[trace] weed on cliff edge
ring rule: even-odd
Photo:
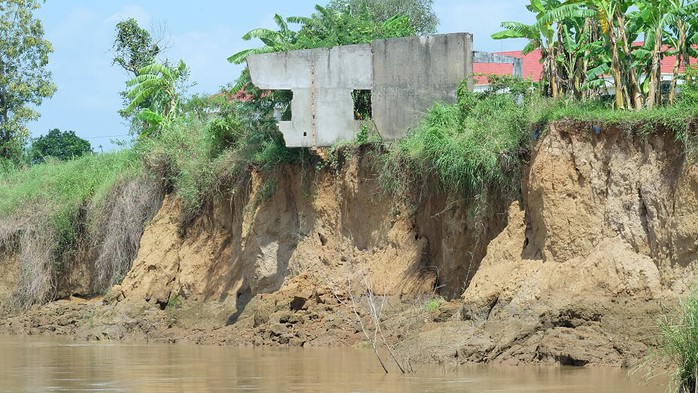
[[[681,304],[679,315],[673,318],[665,317],[659,321],[660,337],[657,355],[669,361],[675,368],[673,375],[674,390],[687,393],[696,391],[698,376],[698,285],[691,290],[688,296]]]
[[[382,180],[384,187],[390,191],[396,192],[407,183],[417,181],[425,176],[432,175],[439,179],[444,190],[462,193],[466,197],[480,197],[489,190],[509,194],[517,194],[520,172],[520,156],[527,151],[530,138],[529,134],[528,105],[516,101],[529,98],[510,94],[472,93],[461,87],[457,105],[437,104],[428,111],[418,127],[392,147],[386,160]]]
[[[65,263],[75,259],[78,239],[89,230],[86,215],[87,206],[93,206],[92,210],[99,214],[107,197],[117,184],[137,176],[141,173],[140,159],[131,151],[86,156],[66,162],[53,161],[0,174],[0,217],[5,227],[4,232],[14,234],[18,247],[21,270],[17,301],[21,307],[50,300],[55,287],[56,273],[60,271]]]

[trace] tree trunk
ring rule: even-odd
[[[643,107],[642,96],[637,78],[631,64],[627,64],[627,68],[626,68],[630,84],[629,90],[631,93],[631,101],[634,107],[637,111]],[[625,21],[623,15],[618,15],[618,21],[619,37],[623,46],[624,54],[625,52],[627,58],[630,59],[631,53],[626,33],[625,32]]]
[[[686,27],[683,21],[677,21],[677,26],[679,33],[677,48],[676,61],[673,69],[673,73],[672,78],[669,95],[669,102],[672,106],[674,104],[676,95],[676,89],[677,83],[679,76],[679,72],[684,56],[686,41]]]
[[[660,86],[661,82],[660,57],[662,38],[662,30],[660,24],[655,30],[655,35],[654,44],[652,52],[652,65],[649,77],[650,77],[650,82],[646,105],[648,109],[652,109],[657,101],[657,97],[661,90]]]
[[[617,43],[614,28],[611,24],[609,27],[609,34],[611,51],[612,55],[611,68],[611,72],[614,80],[615,100],[615,104],[617,109],[621,109],[625,108],[623,97],[623,86],[621,77],[619,56]]]
[[[556,61],[555,44],[551,42],[548,46],[548,55],[547,57],[549,66],[550,78],[551,90],[553,98],[557,98],[559,94],[557,79],[558,79]]]

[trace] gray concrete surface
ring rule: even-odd
[[[354,119],[352,93],[356,89],[371,89],[372,83],[371,49],[369,45],[352,45],[335,47],[264,54],[249,56],[247,61],[253,83],[261,89],[290,90],[294,93],[291,105],[292,121],[280,121],[278,125],[288,147],[330,146],[340,141],[353,139],[355,134],[360,128],[360,123]]]
[[[473,54],[471,33],[456,33],[452,34],[377,40],[368,45],[355,45],[254,55],[248,57],[247,61],[253,83],[263,89],[293,91],[292,121],[280,121],[279,126],[288,147],[330,146],[338,142],[353,139],[360,128],[360,122],[354,119],[354,108],[351,94],[353,90],[372,90],[372,115],[377,129],[384,140],[399,139],[418,124],[420,118],[435,102],[455,102],[458,85],[472,72]]]
[[[412,37],[384,40],[377,40],[372,43],[373,53],[373,70],[374,74],[372,99],[374,120],[378,131],[385,140],[398,139],[406,135],[408,131],[418,125],[419,121],[430,107],[438,102],[455,103],[457,87],[468,75],[472,74],[472,36],[468,32],[420,37]]]

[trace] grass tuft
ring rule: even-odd
[[[678,391],[683,392],[695,392],[698,375],[698,286],[695,286],[681,305],[680,315],[674,319],[668,318],[661,319],[659,323],[660,333],[660,340],[658,350],[658,355],[671,362],[675,369],[673,380]]]

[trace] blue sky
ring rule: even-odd
[[[128,78],[127,73],[110,62],[115,23],[133,16],[144,27],[161,35],[168,48],[163,56],[174,61],[181,59],[191,68],[191,82],[197,83],[187,93],[214,93],[222,86],[236,79],[241,68],[225,61],[228,56],[245,48],[261,46],[258,41],[244,42],[240,36],[256,27],[275,27],[272,18],[275,12],[285,16],[306,16],[312,14],[314,5],[319,1],[293,0],[257,0],[241,2],[227,0],[179,1],[150,0],[141,2],[118,0],[101,1],[89,0],[48,0],[37,14],[44,24],[46,37],[55,46],[49,66],[58,89],[53,97],[44,101],[39,110],[43,117],[29,125],[33,138],[46,133],[51,129],[72,130],[90,142],[96,151],[114,149],[113,140],[129,140],[128,127],[117,113],[122,104],[119,94]],[[434,9],[440,20],[438,33],[469,32],[474,33],[475,49],[489,51],[520,49],[525,44],[513,40],[495,41],[489,38],[490,34],[499,30],[499,22],[506,20],[530,22],[533,18],[525,9],[526,0],[434,0]]]

